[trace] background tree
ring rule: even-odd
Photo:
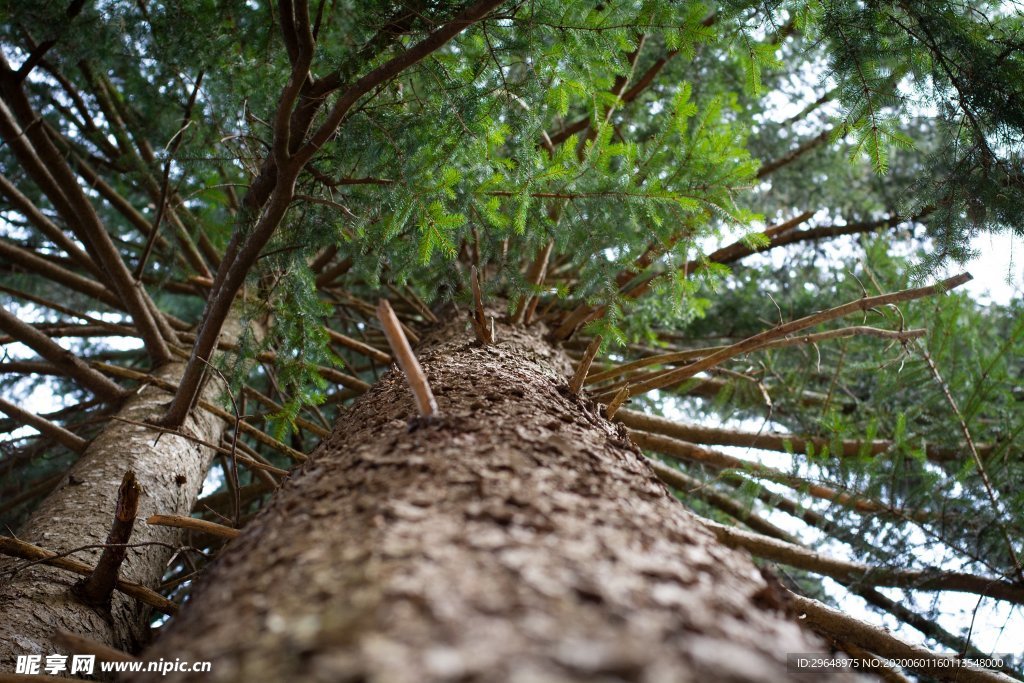
[[[4,656],[58,650],[61,629],[131,652],[146,642],[151,607],[171,613],[220,543],[181,529],[183,515],[240,528],[272,498],[277,514],[260,516],[221,566],[287,583],[289,574],[262,573],[259,554],[287,524],[302,524],[317,465],[274,498],[290,469],[330,433],[317,462],[334,462],[390,417],[412,418],[412,400],[385,371],[396,353],[385,340],[373,303],[386,296],[411,342],[470,310],[477,344],[496,349],[505,372],[534,357],[547,359],[527,371],[542,415],[588,414],[590,432],[565,431],[563,452],[579,452],[598,433],[620,441],[603,447],[596,508],[577,497],[565,518],[593,523],[650,495],[643,464],[605,420],[623,423],[657,475],[706,522],[653,502],[642,517],[678,530],[653,539],[695,544],[730,568],[715,574],[751,594],[748,653],[766,632],[785,640],[777,597],[764,601],[734,546],[781,565],[786,591],[831,601],[828,576],[947,651],[976,654],[970,635],[939,626],[940,606],[915,597],[959,590],[1017,607],[1022,601],[1020,456],[1019,306],[982,308],[965,297],[921,282],[948,260],[966,257],[974,233],[1021,229],[1021,20],[1005,3],[792,2],[697,4],[509,2],[473,3],[4,3],[0,70],[4,291],[6,429],[35,428],[5,443],[3,513],[22,528],[2,551],[34,561],[85,546],[59,570],[12,560],[0,595]],[[445,335],[418,348],[442,414],[462,406],[478,423],[487,413],[475,392],[503,396],[496,424],[518,420],[511,380],[450,384],[448,362],[474,376],[490,362],[449,324]],[[906,653],[890,636],[863,633],[803,597],[792,608],[846,652]],[[201,629],[253,591],[242,579],[228,591],[203,592],[168,643],[199,653]],[[623,656],[630,673],[699,666],[682,643],[668,641],[645,662]],[[114,508],[130,499],[127,469],[143,483],[139,516],[165,515],[164,522],[110,530]],[[481,450],[466,458],[538,493],[548,485]],[[443,419],[421,422],[395,445],[435,435],[438,457],[454,458],[441,437],[460,431]],[[67,398],[66,408],[42,416],[18,405],[38,383]],[[348,642],[344,624],[305,635],[286,629],[314,653]],[[720,451],[725,445],[765,447],[790,455],[782,468]],[[632,577],[645,554],[616,534],[613,566]],[[427,528],[445,528],[440,484],[467,472],[426,470],[437,503]],[[573,488],[580,473],[547,455],[535,468]],[[762,420],[761,431],[703,427],[710,415]],[[385,476],[376,506],[422,481]],[[552,655],[541,663],[561,676],[595,674]],[[553,567],[573,556],[568,544],[533,556]],[[710,612],[731,591],[690,592]],[[801,537],[780,516],[795,516],[818,531]],[[132,546],[119,569],[111,555],[127,532]],[[540,386],[555,373],[566,381],[559,399]],[[329,514],[362,509],[365,499],[343,498]],[[94,577],[69,593],[68,568]],[[350,472],[328,480],[333,491],[358,478]],[[196,501],[204,479],[222,488]],[[607,487],[624,476],[634,497]],[[517,505],[501,487],[486,499]],[[504,528],[509,518],[491,510],[486,518]],[[327,542],[358,545],[340,531]],[[712,640],[736,634],[697,628]],[[905,601],[878,590],[905,588]],[[368,571],[353,550],[350,566]]]

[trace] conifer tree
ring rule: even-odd
[[[790,677],[786,653],[835,651],[916,660],[914,676],[961,680],[1019,679],[1019,659],[994,670],[949,668],[950,656],[985,656],[971,629],[949,630],[941,601],[954,592],[1018,616],[1024,593],[1021,433],[1021,304],[981,306],[959,289],[971,276],[954,273],[980,232],[1023,233],[1024,29],[1012,3],[824,0],[752,2],[326,1],[3,2],[0,6],[0,227],[3,449],[0,513],[13,533],[0,539],[0,681],[19,655],[79,652],[212,661],[215,680],[779,680]],[[842,614],[856,600],[902,625],[897,635]],[[38,389],[63,398],[60,409],[39,411],[29,398]]]

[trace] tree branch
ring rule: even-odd
[[[89,442],[61,426],[42,417],[21,408],[5,400],[0,397],[0,410],[12,418],[36,429],[41,433],[77,453],[83,452],[87,447]]]
[[[854,313],[867,311],[872,308],[925,297],[941,293],[961,285],[973,278],[970,274],[964,273],[945,280],[939,284],[871,297],[866,297],[777,326],[733,344],[685,367],[655,378],[630,386],[631,394],[635,395],[676,384],[733,357],[761,347],[766,343],[818,324]]]
[[[0,328],[22,343],[36,351],[41,356],[54,364],[82,386],[104,400],[118,401],[126,394],[122,388],[86,364],[74,354],[62,348],[44,334],[28,324],[23,322],[0,306]]]
[[[846,615],[809,598],[792,593],[788,596],[793,607],[801,613],[801,618],[812,628],[854,643],[882,657],[900,660],[910,660],[923,663],[916,671],[945,680],[954,680],[960,683],[1015,683],[1015,679],[999,673],[957,663],[957,658],[950,655],[938,654],[919,646],[906,643],[898,639],[884,628],[870,625]]]

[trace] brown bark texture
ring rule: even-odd
[[[200,490],[214,450],[185,438],[113,419],[91,443],[55,491],[45,498],[17,534],[18,538],[59,553],[86,545],[104,544],[116,511],[119,486],[126,471],[133,470],[142,489],[138,512],[144,520],[149,514],[189,514]],[[7,572],[25,561],[0,556],[0,670],[13,672],[16,655],[68,653],[53,637],[58,629],[83,636],[121,650],[136,651],[147,641],[151,608],[117,591],[113,592],[110,609],[89,607],[71,594],[71,587],[82,577],[54,568],[36,564],[10,576]],[[129,550],[117,576],[122,579],[153,587],[162,576],[175,546],[182,545],[184,530],[136,524],[129,543],[161,542],[173,547],[151,545]],[[127,400],[116,415],[139,423],[161,416],[170,395],[154,386],[145,386]],[[224,421],[205,411],[195,411],[181,431],[209,442],[218,442],[227,426]],[[174,383],[180,378],[185,363],[177,362],[164,365],[155,376]],[[102,551],[98,548],[76,552],[72,558],[95,566]],[[216,402],[224,384],[215,379],[205,384],[204,398]]]
[[[801,678],[786,671],[786,652],[822,652],[822,645],[763,597],[771,592],[747,554],[721,546],[659,482],[623,430],[598,415],[594,404],[567,391],[571,368],[563,354],[543,341],[538,331],[499,326],[496,345],[482,346],[457,322],[428,338],[417,353],[440,406],[440,418],[420,420],[404,377],[392,370],[340,418],[333,433],[218,559],[178,617],[143,657],[213,661],[212,673],[195,674],[202,681],[530,681],[775,681]],[[188,674],[171,674],[166,680],[184,680]]]

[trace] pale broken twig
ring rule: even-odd
[[[380,299],[376,311],[393,354],[406,377],[415,397],[421,417],[428,418],[437,416],[439,413],[437,404],[426,377],[412,350],[410,345],[394,312],[389,303],[386,299]]]

